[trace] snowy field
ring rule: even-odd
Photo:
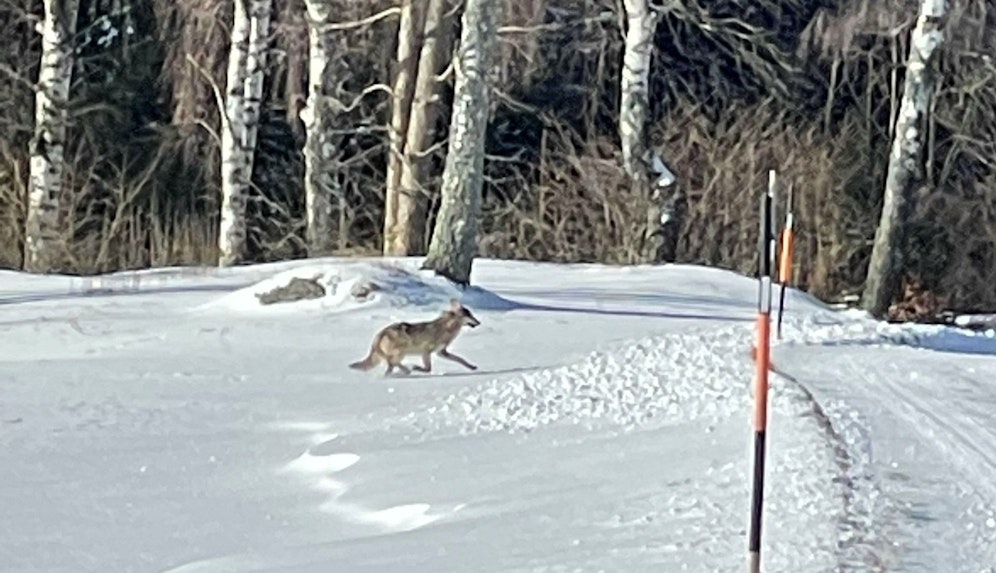
[[[476,261],[473,289],[463,294],[417,270],[417,260],[322,259],[221,270],[170,269],[80,278],[0,272],[0,572],[415,572],[746,571],[746,534],[750,493],[751,401],[755,281],[726,271],[688,266],[628,267]],[[881,571],[996,573],[996,336],[934,327],[888,326],[853,312],[837,312],[794,290],[789,297],[784,337],[774,349],[763,555],[766,572]],[[451,349],[480,367],[476,372],[437,358],[433,374],[391,378],[345,366],[365,355],[375,332],[392,321],[432,319],[458,295],[483,324],[460,335]],[[317,278],[329,291],[322,299],[263,306],[255,296],[293,278]],[[356,297],[357,284],[377,287],[368,297]]]

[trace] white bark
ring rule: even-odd
[[[399,235],[404,232],[404,222],[398,219],[398,208],[399,197],[403,190],[399,189],[403,165],[406,160],[403,153],[411,112],[417,59],[419,51],[419,40],[421,25],[421,0],[402,0],[399,26],[397,35],[396,72],[392,88],[392,106],[389,130],[389,142],[385,199],[384,244],[383,251],[385,255],[408,255],[407,249],[399,243]]]
[[[30,160],[29,191],[25,236],[24,269],[31,271],[49,271],[56,265],[62,249],[59,225],[60,199],[64,170],[64,153],[68,115],[67,111],[73,68],[73,41],[76,31],[78,0],[44,0],[44,18],[39,27],[42,37],[40,66],[35,98],[35,129]]]
[[[912,210],[912,189],[918,174],[925,138],[924,122],[933,98],[935,81],[932,63],[943,40],[943,19],[946,12],[946,0],[922,0],[918,20],[911,37],[909,54],[907,60],[903,95],[896,123],[888,166],[880,222],[876,232],[861,306],[875,316],[883,316],[899,289],[902,269],[901,251],[903,247],[905,228]]]
[[[627,22],[621,79],[619,131],[622,147],[624,166],[632,179],[648,179],[646,162],[645,127],[649,105],[649,78],[653,45],[653,34],[654,22],[647,0],[624,0]]]
[[[489,81],[496,44],[496,15],[500,3],[490,0],[467,0],[463,16],[461,38],[455,64],[456,80],[448,148],[441,190],[441,204],[428,254],[423,266],[461,285],[469,284],[473,259],[476,254],[478,221],[480,214],[486,131],[489,118]]]
[[[436,80],[449,46],[448,29],[444,16],[447,8],[447,0],[428,0],[425,17],[422,46],[419,55],[416,79],[402,155],[401,169],[396,202],[393,206],[394,230],[385,229],[385,254],[412,255],[423,251],[428,197],[425,188],[427,159],[425,155],[433,144],[435,136],[433,127],[437,119],[440,81]]]
[[[222,201],[219,234],[219,265],[228,266],[241,262],[245,255],[247,239],[246,207],[250,188],[269,36],[269,25],[272,9],[272,0],[234,0],[234,14],[228,63],[225,108],[223,112],[221,157],[222,163]]]
[[[331,15],[332,3],[328,0],[305,0],[309,26],[309,71],[307,104],[300,114],[306,130],[305,149],[306,239],[309,256],[327,255],[333,250],[332,219],[333,204],[342,194],[335,176],[335,161],[337,146],[333,134],[335,113],[331,105],[329,92],[336,83],[338,71],[336,64],[335,45],[329,31],[322,31],[322,25],[328,22]]]
[[[261,107],[270,36],[270,24],[273,6],[273,0],[252,0],[249,5],[250,32],[247,59],[247,78],[244,94],[247,143],[250,165],[253,157],[256,144]]]
[[[649,8],[648,0],[623,0],[627,23],[620,83],[620,100],[619,133],[621,143],[624,167],[634,186],[650,199],[646,220],[643,250],[644,256],[653,259],[658,249],[657,240],[661,226],[661,199],[657,190],[651,190],[649,182],[649,169],[646,142],[646,124],[649,113],[649,78],[652,59],[654,30],[656,25],[656,18]]]

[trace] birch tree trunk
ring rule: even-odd
[[[392,251],[388,254],[405,255],[421,254],[424,250],[428,196],[426,192],[427,168],[427,156],[435,139],[434,125],[437,119],[440,82],[437,77],[450,45],[445,18],[447,0],[429,0],[426,12],[422,47],[420,53],[410,117],[404,142],[403,155],[395,215],[396,227],[391,245]]]
[[[655,206],[654,210],[658,216],[656,223],[658,232],[653,237],[652,245],[655,249],[652,258],[653,262],[675,262],[677,258],[680,235],[687,210],[687,199],[680,185],[676,184],[677,179],[660,157],[654,157],[651,170],[656,176],[653,185],[651,200]]]
[[[42,36],[41,59],[35,97],[35,126],[31,149],[29,173],[29,194],[25,231],[24,270],[43,273],[56,267],[62,250],[59,225],[60,199],[64,170],[64,153],[68,116],[68,105],[74,58],[73,51],[79,0],[44,0],[44,20],[40,23],[39,30]]]
[[[389,128],[389,142],[385,199],[384,244],[383,251],[385,255],[406,255],[408,249],[399,244],[399,235],[404,233],[405,221],[399,218],[398,209],[399,197],[403,192],[400,188],[401,173],[407,157],[403,155],[411,110],[421,31],[421,0],[402,0],[399,27],[397,37],[398,44],[397,48],[395,76],[392,86],[392,101],[391,120]]]
[[[228,63],[225,108],[222,114],[221,154],[222,168],[222,201],[219,234],[219,266],[229,266],[237,264],[245,258],[247,239],[246,208],[250,186],[260,111],[269,33],[269,25],[272,9],[272,0],[234,0],[234,14]]]
[[[336,65],[335,44],[329,33],[321,28],[329,21],[333,9],[331,0],[305,0],[308,15],[309,35],[309,87],[307,103],[300,115],[306,130],[305,149],[306,239],[309,256],[318,256],[330,253],[333,247],[332,226],[332,213],[334,200],[342,195],[336,179],[335,158],[338,144],[333,136],[335,114],[330,97],[330,91],[335,84],[340,69]]]
[[[862,299],[862,307],[874,316],[883,317],[899,289],[903,264],[902,253],[906,227],[912,211],[912,189],[919,172],[925,136],[925,119],[929,110],[935,87],[935,73],[932,67],[933,60],[943,40],[943,21],[946,10],[945,0],[921,0],[918,20],[911,37],[909,54],[907,60],[903,94],[896,123],[888,166],[880,222],[876,232]]]
[[[477,232],[479,224],[486,133],[489,117],[489,80],[496,43],[496,20],[499,3],[492,0],[467,0],[462,20],[461,39],[455,63],[456,78],[449,140],[441,190],[441,202],[430,247],[423,268],[430,269],[459,285],[468,286],[477,244]]]
[[[660,198],[656,189],[651,189],[646,141],[646,124],[649,113],[649,77],[652,59],[653,39],[656,20],[648,5],[648,0],[623,0],[627,23],[620,83],[620,103],[619,134],[621,142],[624,167],[632,183],[640,194],[648,197],[650,206],[646,215],[646,227],[641,248],[643,258],[653,260],[657,259],[661,222]]]

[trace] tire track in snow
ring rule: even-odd
[[[996,434],[985,426],[975,422],[968,416],[951,416],[943,417],[925,400],[921,398],[917,392],[903,391],[898,387],[894,379],[888,378],[880,382],[880,387],[899,403],[907,402],[919,416],[908,416],[906,421],[927,438],[935,442],[944,444],[944,450],[954,454],[953,462],[959,466],[963,472],[973,477],[973,489],[991,503],[996,503],[996,482],[993,478],[996,474],[996,457],[991,449],[996,443]],[[947,434],[949,440],[937,441],[936,434]],[[989,443],[990,451],[983,447],[982,443]],[[917,423],[926,420],[927,424]]]
[[[888,570],[887,550],[881,535],[873,533],[884,524],[876,523],[876,510],[874,500],[881,494],[866,472],[867,460],[861,459],[860,452],[854,451],[850,444],[862,438],[846,436],[848,429],[835,422],[828,410],[819,402],[803,382],[773,365],[773,373],[791,382],[809,405],[833,450],[840,474],[834,480],[842,484],[842,494],[845,510],[839,522],[840,532],[838,546],[840,550],[838,572],[862,571],[879,572]]]
[[[994,572],[996,560],[996,487],[991,476],[996,475],[996,434],[974,410],[976,401],[996,392],[996,388],[979,387],[970,377],[961,376],[962,366],[941,360],[941,355],[900,345],[889,348],[820,349],[818,355],[804,351],[787,355],[780,360],[809,387],[845,430],[853,431],[855,426],[862,426],[868,451],[860,453],[860,444],[847,440],[858,449],[866,478],[874,481],[883,498],[879,511],[879,523],[892,522],[890,534],[897,566],[910,571]],[[871,455],[870,445],[876,446],[876,457]]]
[[[977,500],[965,510],[966,521],[960,537],[969,537],[981,553],[980,561],[996,563],[996,474],[996,434],[991,429],[992,421],[989,426],[977,422],[970,416],[949,405],[958,405],[958,401],[948,401],[944,416],[918,391],[922,385],[912,391],[904,390],[893,377],[880,381],[880,388],[893,399],[885,402],[892,404],[893,411],[900,415],[898,405],[904,403],[910,405],[913,413],[905,416],[906,425],[919,433],[924,440],[935,445],[940,453],[958,470],[949,473],[959,489],[970,492]],[[985,573],[996,573],[996,564],[981,570]],[[944,401],[944,396],[933,395],[934,402]]]

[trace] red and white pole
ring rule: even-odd
[[[755,357],[756,364],[754,390],[755,401],[753,418],[754,440],[753,469],[753,487],[750,520],[749,541],[749,573],[759,573],[765,464],[765,450],[767,423],[767,408],[768,376],[770,365],[770,321],[772,290],[772,272],[775,255],[774,224],[774,199],[776,184],[776,174],[772,169],[769,173],[768,191],[762,196],[760,212],[760,230],[758,247],[759,263],[759,276],[758,311],[756,332],[757,338]]]

